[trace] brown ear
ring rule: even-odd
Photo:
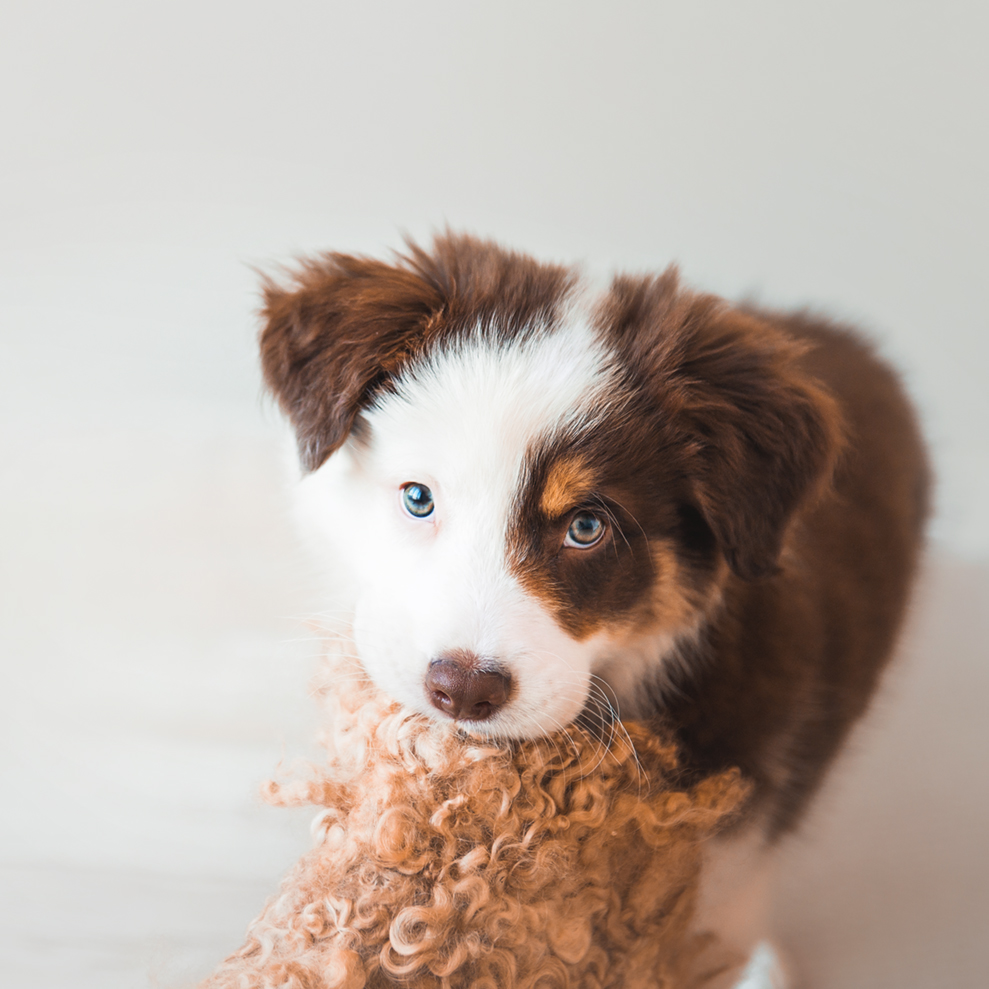
[[[714,313],[692,341],[693,350],[681,369],[694,383],[692,399],[685,410],[700,447],[694,479],[696,500],[734,573],[749,580],[775,572],[788,523],[800,506],[818,496],[830,481],[841,444],[841,415],[832,395],[800,369],[799,358],[806,348],[759,320],[729,309]]]
[[[483,324],[508,337],[555,318],[556,311],[575,284],[575,272],[562,266],[538,264],[528,257],[503,250],[491,242],[447,232],[436,237],[430,254],[410,242],[395,264],[333,253],[303,263],[287,289],[266,280],[264,287],[263,327],[260,338],[263,378],[296,428],[302,463],[310,470],[316,469],[344,442],[358,414],[388,381],[444,334],[466,333]]]
[[[382,383],[395,374],[421,344],[421,330],[445,302],[437,285],[413,271],[374,260],[339,254],[329,254],[303,263],[289,288],[281,288],[268,278],[264,283],[263,327],[259,339],[264,380],[295,427],[302,464],[311,471],[317,468],[344,442],[360,409],[368,403]]]
[[[611,327],[634,369],[647,378],[649,390],[659,401],[658,413],[667,450],[683,452],[681,468],[696,505],[711,529],[730,568],[743,579],[754,579],[776,571],[787,526],[799,507],[818,495],[829,482],[842,444],[841,414],[834,398],[800,366],[806,347],[768,321],[732,308],[715,298],[680,291],[675,270],[657,279],[616,279],[608,307]]]

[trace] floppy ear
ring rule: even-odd
[[[315,470],[344,442],[360,409],[369,402],[378,388],[420,347],[422,331],[432,315],[441,309],[445,301],[437,285],[413,271],[374,260],[333,253],[303,263],[290,287],[283,289],[267,278],[263,285],[264,301],[260,348],[264,379],[295,428],[302,464],[309,470]]]
[[[817,497],[829,483],[842,445],[842,421],[837,401],[800,364],[807,345],[791,337],[768,320],[731,308],[716,298],[679,291],[673,269],[657,280],[616,279],[611,310],[618,315],[616,330],[657,400],[668,448],[685,452],[682,467],[696,506],[711,529],[728,564],[737,575],[749,580],[775,573],[788,524],[799,507]]]
[[[799,507],[818,496],[831,479],[841,444],[841,417],[837,403],[827,391],[799,368],[802,346],[753,317],[729,309],[711,315],[708,324],[699,328],[681,370],[690,380],[690,396],[684,411],[699,445],[693,485],[698,506],[715,535],[733,572],[750,580],[776,571],[786,527]]]

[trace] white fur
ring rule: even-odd
[[[347,593],[357,651],[365,668],[379,686],[410,707],[432,715],[423,682],[430,662],[450,649],[468,650],[497,661],[511,673],[515,687],[511,701],[493,717],[472,727],[491,735],[536,736],[572,720],[586,703],[596,662],[608,649],[602,635],[579,643],[564,632],[542,604],[523,590],[508,568],[506,535],[523,475],[524,457],[537,441],[589,423],[606,407],[614,390],[609,358],[590,326],[576,316],[554,331],[539,329],[529,338],[504,345],[479,332],[412,365],[366,414],[363,441],[352,439],[319,470],[301,485],[305,512],[329,540],[333,561],[351,583]],[[401,507],[400,486],[416,480],[433,491],[436,509],[425,519],[412,519]]]

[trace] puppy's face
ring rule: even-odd
[[[645,473],[636,469],[636,450],[618,454],[628,401],[594,329],[576,319],[509,345],[479,333],[438,349],[407,368],[363,414],[355,435],[303,484],[307,512],[329,538],[332,552],[353,580],[354,637],[361,660],[375,681],[403,702],[428,714],[449,713],[480,731],[513,736],[534,735],[568,723],[582,711],[595,689],[621,693],[649,654],[630,655],[629,641],[638,631],[664,632],[668,639],[694,621],[691,594],[682,577],[673,544],[678,520],[670,510],[668,491],[641,506],[633,503]],[[654,653],[670,643],[649,643]],[[609,683],[595,688],[595,675]],[[608,668],[621,652],[622,664]]]
[[[746,322],[713,332],[713,354],[688,349],[683,326],[698,316],[697,297],[680,295],[673,279],[626,284],[649,290],[623,298],[621,281],[596,304],[579,303],[573,275],[468,239],[446,238],[431,257],[418,251],[395,267],[336,256],[305,270],[294,293],[269,286],[262,351],[267,380],[296,425],[304,460],[313,470],[302,484],[302,505],[324,537],[329,566],[343,574],[358,655],[371,678],[400,701],[431,716],[453,718],[477,733],[513,737],[535,736],[569,722],[596,703],[618,700],[623,715],[635,715],[644,680],[660,680],[678,637],[693,634],[716,599],[730,567],[748,577],[773,567],[786,519],[830,463],[820,395],[780,384],[797,355]],[[755,472],[789,450],[768,450],[760,466],[749,415],[715,380],[727,338],[759,370],[744,388],[746,403],[788,409],[785,431],[775,425],[765,444],[786,445],[797,427],[805,433],[802,475],[769,487]],[[733,480],[758,486],[765,496],[759,521],[748,523],[741,505],[749,493],[731,489]]]

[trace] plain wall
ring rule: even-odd
[[[221,403],[251,417],[258,388],[253,342],[254,277],[248,267],[328,248],[379,252],[447,224],[489,235],[547,258],[584,261],[594,270],[657,269],[677,260],[689,282],[733,297],[752,294],[772,305],[813,305],[863,325],[903,369],[923,410],[940,477],[936,538],[957,553],[989,559],[989,390],[984,385],[989,349],[983,290],[989,259],[987,6],[976,2],[792,2],[590,3],[581,2],[393,3],[36,3],[7,10],[0,44],[0,176],[0,309],[5,407],[16,417],[41,404]]]

